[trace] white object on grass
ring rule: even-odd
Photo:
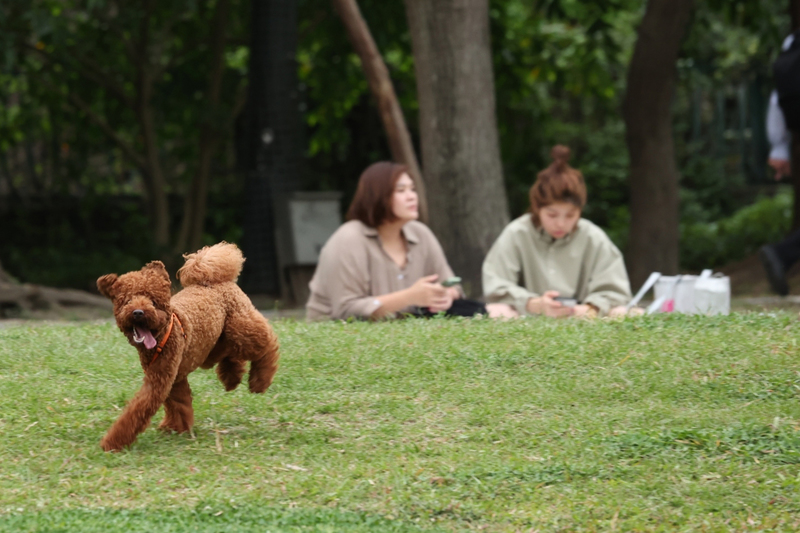
[[[630,310],[632,307],[636,306],[643,297],[655,284],[662,275],[658,272],[652,272],[646,281],[634,297],[629,302],[626,306],[626,310]]]
[[[661,276],[654,286],[654,296],[656,300],[663,296],[665,301],[671,299],[675,300],[671,311],[689,314],[704,314],[708,315],[721,314],[729,314],[731,293],[730,286],[730,278],[721,274],[712,274],[710,270],[704,270],[701,275]]]
[[[721,314],[726,315],[730,313],[730,301],[731,297],[730,278],[726,276],[718,275],[698,279],[694,287],[694,312],[709,315]]]
[[[666,294],[655,299],[651,304],[646,310],[646,314],[649,315],[660,311],[667,298]]]

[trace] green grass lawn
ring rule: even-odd
[[[422,530],[541,531],[663,531],[800,530],[800,359],[797,346],[800,325],[794,314],[750,314],[711,318],[670,315],[620,321],[456,320],[309,324],[284,320],[274,324],[282,343],[282,364],[272,388],[264,395],[252,395],[243,388],[226,394],[211,370],[192,374],[196,423],[193,436],[146,431],[129,451],[106,455],[97,443],[142,381],[135,351],[112,324],[46,325],[0,329],[0,531],[272,531],[417,531]]]

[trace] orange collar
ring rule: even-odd
[[[162,351],[170,336],[173,328],[173,324],[176,320],[181,329],[182,335],[186,340],[186,334],[179,319],[175,313],[172,313],[171,316],[166,333],[155,349],[155,353],[152,359],[148,365],[148,368],[153,364],[158,357]]]

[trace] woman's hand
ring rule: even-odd
[[[439,307],[439,305],[433,306],[429,306],[429,310],[433,313],[439,313],[437,312],[445,311],[451,307],[453,303],[453,301],[460,298],[460,294],[458,290],[452,287],[446,288],[447,301]]]
[[[556,291],[545,291],[542,296],[535,298],[530,298],[527,303],[526,307],[528,312],[532,314],[540,314],[546,316],[558,318],[573,316],[575,308],[565,306],[560,302],[553,300],[560,294]]]
[[[420,278],[407,290],[410,292],[412,304],[421,307],[426,307],[435,312],[448,309],[452,304],[452,298],[448,289],[435,282],[439,276],[435,274]]]
[[[501,318],[505,319],[510,318],[519,318],[520,314],[515,308],[508,304],[500,303],[487,303],[486,307],[490,318]]]
[[[587,304],[580,304],[573,307],[574,316],[579,317],[594,318],[598,316],[598,310],[594,306]]]

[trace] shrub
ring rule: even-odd
[[[697,270],[717,267],[727,263],[741,259],[754,252],[763,244],[781,239],[790,228],[792,215],[792,196],[790,191],[784,189],[774,196],[760,199],[754,203],[741,209],[729,217],[714,222],[682,224],[680,249],[681,257],[681,268],[689,270]]]

